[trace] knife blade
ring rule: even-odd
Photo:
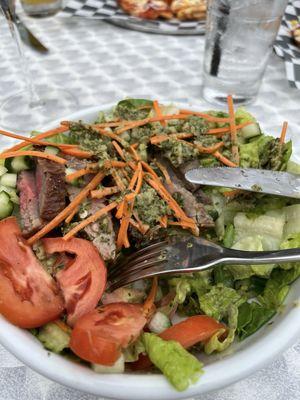
[[[49,52],[47,51],[50,51],[40,42],[38,38],[33,35],[33,34],[27,27],[20,18],[16,14],[16,22],[19,33],[21,38],[24,43],[32,48],[37,51],[44,54]]]
[[[300,198],[300,175],[285,172],[257,169],[219,167],[214,168],[204,168],[192,169],[185,174],[185,178],[190,182],[196,184],[214,186],[225,187],[244,190],[253,192],[257,192],[295,198]]]

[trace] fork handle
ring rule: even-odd
[[[284,263],[300,261],[300,248],[296,248],[292,249],[269,251],[245,251],[230,249],[226,249],[223,254],[224,257],[223,262],[227,264],[255,264]]]

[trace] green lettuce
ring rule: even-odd
[[[260,160],[263,153],[264,148],[274,137],[262,135],[257,138],[253,139],[248,143],[239,145],[240,159],[240,167],[245,168],[260,168]]]
[[[267,307],[254,302],[248,303],[248,302],[241,305],[238,310],[238,316],[237,333],[240,340],[243,340],[249,336],[253,334],[265,324],[276,314],[276,310]]]
[[[244,302],[245,300],[237,291],[231,288],[219,284],[212,287],[209,292],[199,297],[200,307],[203,312],[207,315],[217,320],[221,320],[228,315],[228,311],[230,306],[234,305],[238,306]]]
[[[131,120],[137,120],[147,118],[150,113],[152,108],[153,102],[149,100],[143,99],[126,99],[119,102],[116,107],[115,112],[116,116],[122,119]]]
[[[221,329],[212,336],[209,341],[205,343],[204,349],[205,353],[209,355],[214,352],[222,352],[230,346],[234,340],[238,322],[238,308],[234,305],[230,305],[228,311],[228,328],[229,328],[227,336],[224,340],[219,340],[225,332],[225,328]]]
[[[290,173],[299,174],[300,174],[300,164],[297,163],[291,160],[290,159],[287,163],[286,171]]]
[[[179,391],[183,391],[187,389],[190,384],[196,383],[203,371],[203,364],[195,357],[186,350],[176,341],[166,341],[162,339],[154,334],[144,333],[143,336],[143,341],[147,354],[152,362],[166,377],[173,386]]]
[[[37,335],[37,337],[42,343],[45,348],[54,352],[59,353],[69,346],[70,338],[70,334],[62,330],[59,326],[54,323],[48,323],[41,327]]]
[[[136,341],[126,348],[125,349],[123,352],[123,354],[125,358],[125,362],[134,362],[138,360],[141,353],[145,353],[145,347],[142,339],[140,338],[139,337]]]

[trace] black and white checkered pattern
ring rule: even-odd
[[[179,21],[178,19],[168,20],[159,19],[157,20],[151,20],[141,19],[130,16],[122,11],[118,5],[116,0],[70,0],[59,14],[59,16],[66,17],[83,17],[99,19],[104,19],[116,25],[141,31],[154,33],[178,35],[183,35],[204,34],[205,30],[205,21]]]
[[[278,36],[275,43],[274,47],[276,54],[284,59],[285,63],[287,78],[291,86],[300,89],[300,49],[294,44],[293,39],[291,33],[291,25],[289,21],[298,20],[300,24],[300,0],[290,1],[286,9],[286,11],[282,21]]]

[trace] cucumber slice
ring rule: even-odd
[[[51,146],[46,146],[44,152],[50,154],[57,155],[59,153],[59,149],[55,147]]]
[[[3,219],[11,215],[14,207],[12,202],[11,201],[9,196],[6,192],[2,191],[0,193],[0,219]]]
[[[157,311],[152,318],[148,324],[148,328],[149,328],[151,332],[158,334],[160,333],[171,326],[171,323],[169,318],[163,313],[159,311]]]
[[[12,172],[16,173],[21,172],[21,171],[30,169],[30,165],[27,157],[25,156],[17,156],[19,157],[15,157],[12,159],[11,160],[9,168]]]
[[[241,136],[246,139],[249,139],[253,137],[261,135],[261,132],[260,127],[258,123],[255,122],[251,124],[244,127],[240,130]]]
[[[15,188],[16,188],[17,180],[17,174],[13,173],[6,173],[0,177],[0,184],[8,187]]]
[[[19,198],[16,192],[16,189],[9,187],[1,185],[0,186],[0,192],[2,191],[8,194],[10,198],[11,201],[15,204],[19,204]]]

